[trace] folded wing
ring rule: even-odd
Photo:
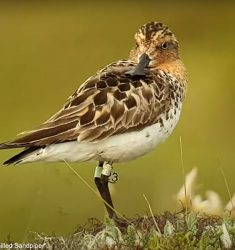
[[[170,88],[154,73],[147,71],[145,76],[138,77],[124,74],[134,66],[127,61],[122,61],[121,66],[120,63],[112,64],[89,79],[71,96],[63,108],[37,129],[27,132],[21,137],[9,142],[0,145],[0,148],[31,147],[40,146],[45,146],[49,144],[76,140],[84,142],[96,142],[117,134],[124,133],[134,130],[140,130],[147,126],[155,123],[161,119],[160,114],[164,111],[170,109]]]

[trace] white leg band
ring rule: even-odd
[[[103,165],[102,174],[106,176],[110,176],[110,175],[112,171],[112,165],[111,165],[108,163],[104,163]]]

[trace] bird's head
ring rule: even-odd
[[[136,43],[135,47],[131,51],[130,56],[130,60],[136,62],[134,63],[139,63],[140,59],[143,54],[147,55],[150,61],[148,66],[155,68],[162,64],[166,64],[179,59],[178,50],[178,42],[176,38],[172,32],[168,28],[168,27],[161,23],[155,22],[151,22],[144,25],[139,29],[135,35],[135,39]]]

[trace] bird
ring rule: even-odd
[[[109,189],[110,177],[113,171],[113,164],[124,162],[138,158],[150,152],[167,139],[174,129],[179,119],[187,87],[187,75],[185,67],[179,56],[179,44],[177,39],[170,29],[163,23],[153,21],[145,24],[139,28],[134,36],[135,43],[129,54],[129,58],[116,61],[106,66],[90,77],[70,96],[61,109],[45,122],[35,129],[24,132],[12,140],[0,144],[0,149],[22,148],[22,151],[4,162],[4,166],[29,163],[41,161],[46,162],[76,162],[93,161],[97,162],[94,177],[94,181],[106,208],[109,217],[118,221],[118,216],[113,204]]]

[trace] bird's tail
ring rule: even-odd
[[[15,165],[21,163],[26,156],[39,149],[41,147],[37,146],[34,146],[26,148],[23,151],[12,157],[3,163],[3,165],[9,165],[13,164]],[[22,146],[22,145],[15,143],[10,142],[0,143],[0,149],[4,149],[21,148]]]
[[[7,149],[16,148],[23,147],[19,144],[17,144],[9,141],[9,142],[0,143],[0,149]]]

